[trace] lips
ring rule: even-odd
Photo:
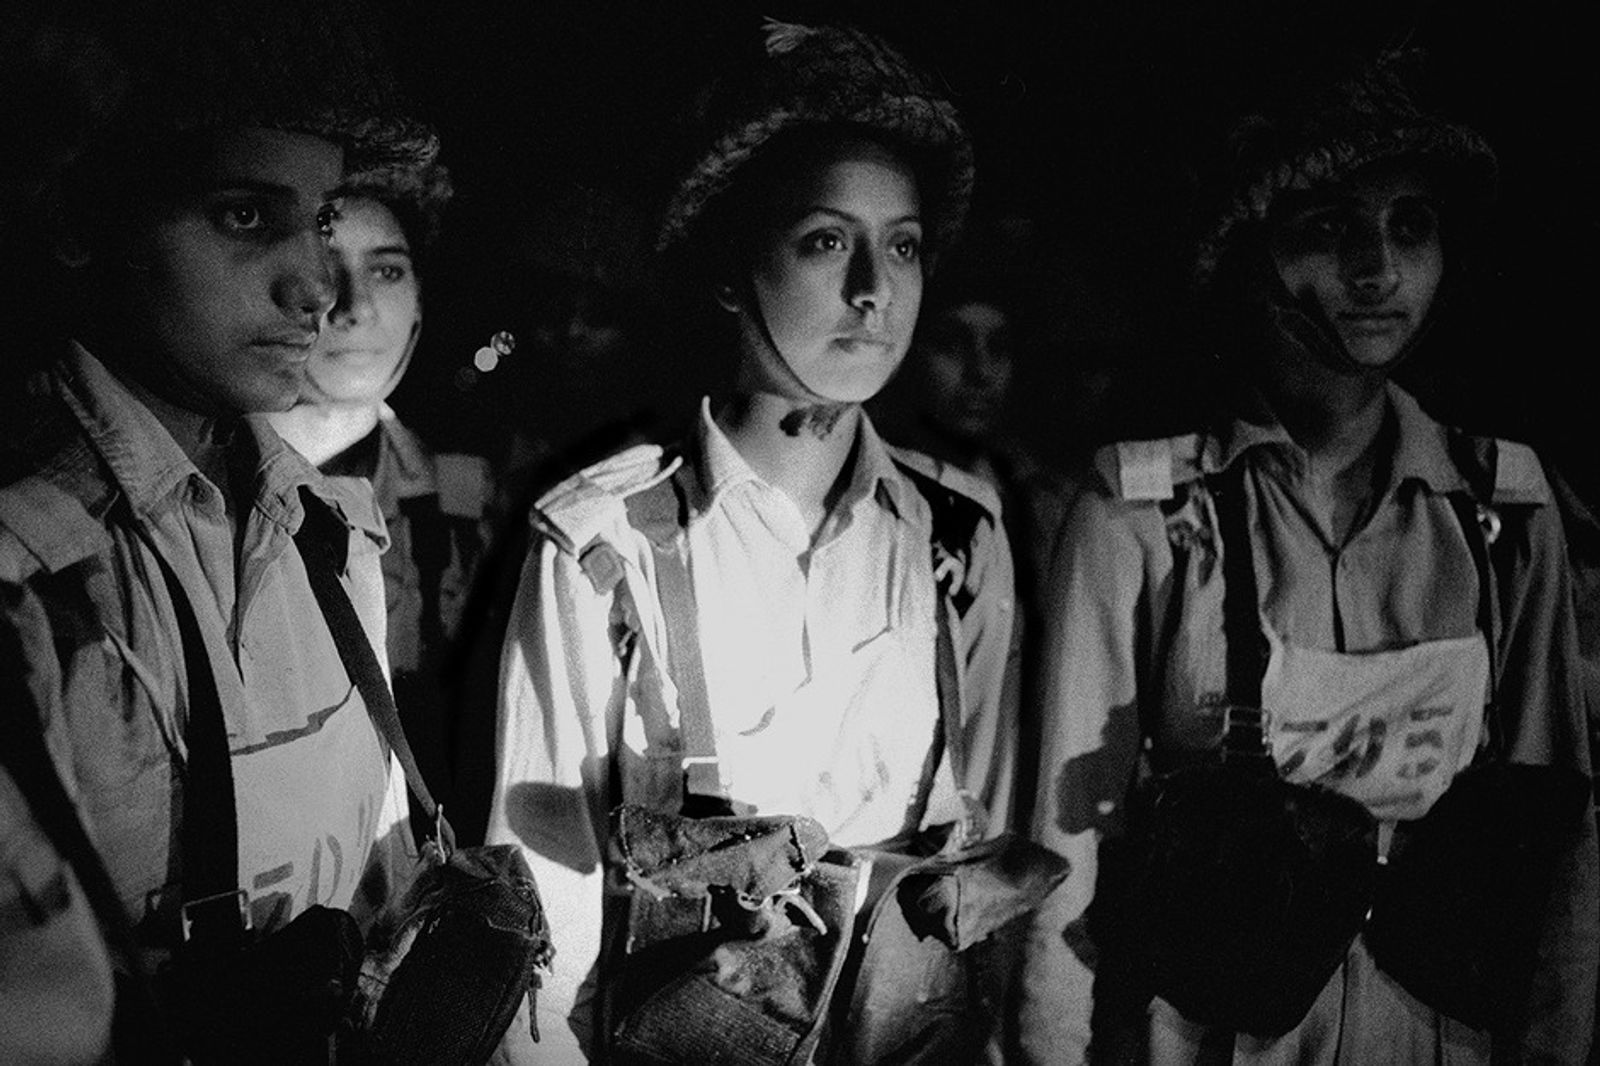
[[[317,331],[286,331],[260,336],[251,343],[254,347],[302,352],[308,355],[318,337]]]
[[[1348,332],[1377,335],[1391,333],[1404,328],[1410,317],[1402,311],[1341,311],[1336,316],[1339,325]]]
[[[840,336],[836,341],[837,345],[849,351],[865,348],[882,348],[886,349],[892,346],[892,340],[884,334],[868,333],[852,333]]]

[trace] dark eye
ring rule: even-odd
[[[332,238],[334,226],[340,217],[338,206],[334,204],[325,204],[319,210],[316,217],[316,222],[319,233],[325,238]]]
[[[381,264],[373,267],[373,273],[378,279],[388,283],[395,283],[403,280],[409,275],[405,266],[398,264]]]
[[[827,253],[839,252],[846,249],[846,242],[843,236],[834,230],[825,230],[810,234],[803,238],[802,243],[803,248],[808,252]]]
[[[893,252],[902,259],[908,262],[915,262],[920,258],[921,248],[921,239],[915,236],[908,235],[897,239],[892,246]]]
[[[1342,238],[1347,228],[1347,219],[1339,212],[1324,212],[1310,216],[1304,223],[1304,229],[1308,236],[1320,242],[1329,243],[1336,243]]]
[[[225,205],[218,209],[217,216],[218,224],[227,231],[238,233],[247,233],[262,230],[267,223],[264,213],[257,205],[249,203],[235,203]]]
[[[1402,246],[1415,246],[1427,243],[1438,234],[1438,219],[1435,210],[1428,204],[1421,202],[1411,202],[1397,205],[1390,217],[1389,228],[1393,239]]]

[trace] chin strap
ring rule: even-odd
[[[1265,310],[1269,325],[1283,338],[1301,348],[1319,362],[1345,370],[1369,370],[1354,359],[1336,329],[1313,296],[1296,297],[1279,278],[1274,278],[1274,296]],[[1441,284],[1429,311],[1397,355],[1383,368],[1390,372],[1408,359],[1439,316],[1440,304],[1445,300],[1449,286]]]

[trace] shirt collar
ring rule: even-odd
[[[866,412],[862,410],[858,426],[854,464],[850,484],[840,501],[841,509],[852,510],[863,500],[873,498],[895,517],[901,516],[900,500],[905,488],[905,480]],[[709,511],[723,494],[737,485],[753,482],[766,486],[764,480],[754,471],[712,417],[709,397],[703,397],[694,439],[699,451],[699,476],[704,495],[699,511]]]
[[[1389,381],[1385,386],[1387,404],[1396,432],[1391,481],[1395,487],[1412,480],[1425,484],[1433,492],[1442,493],[1466,489],[1467,483],[1450,454],[1447,429],[1425,412],[1415,398],[1398,385]],[[1210,474],[1229,467],[1236,458],[1253,448],[1265,446],[1284,454],[1300,456],[1301,450],[1273,415],[1259,392],[1251,389],[1239,407],[1240,413],[1206,441],[1201,457],[1202,471]]]
[[[75,340],[59,366],[65,400],[136,514],[144,514],[170,500],[179,487],[193,479],[206,480],[154,413],[96,357]],[[348,525],[384,542],[384,525],[369,497],[351,485],[334,484],[280,438],[263,415],[249,415],[241,423],[253,439],[258,458],[253,506],[266,517],[291,532],[298,530],[303,512],[298,489],[304,486],[335,509]]]

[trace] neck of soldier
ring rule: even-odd
[[[753,470],[767,483],[781,490],[797,505],[815,538],[828,514],[848,486],[862,412],[859,404],[810,404],[763,390],[739,390],[716,410],[715,421]]]
[[[380,417],[380,406],[376,404],[320,404],[304,403],[287,411],[270,415],[269,420],[282,438],[315,466],[320,466],[366,438],[377,427]]]
[[[227,510],[233,514],[232,498],[235,490],[232,476],[233,466],[230,462],[229,448],[235,444],[235,435],[232,431],[236,420],[211,413],[202,413],[172,401],[133,376],[122,376],[122,381],[158,420],[202,475],[212,482],[228,502]]]
[[[1257,379],[1277,418],[1295,442],[1305,451],[1315,476],[1337,480],[1367,460],[1383,426],[1387,409],[1387,374],[1383,369],[1361,370],[1331,367],[1297,345],[1293,351],[1280,351],[1263,360]]]

